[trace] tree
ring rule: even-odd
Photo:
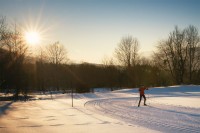
[[[1,88],[1,87],[5,81],[5,76],[4,78],[5,74],[4,72],[5,68],[5,62],[7,62],[6,60],[6,56],[5,56],[7,51],[6,51],[3,49],[2,48],[4,45],[3,40],[4,36],[3,38],[6,27],[6,25],[5,21],[6,21],[4,17],[1,17],[0,20],[0,90]]]
[[[188,72],[189,74],[189,80],[191,83],[192,79],[193,72],[199,69],[199,53],[200,51],[196,50],[199,48],[199,38],[197,29],[193,26],[189,26],[189,27],[183,30],[181,30],[176,26],[174,31],[170,33],[170,34],[167,40],[162,40],[157,47],[157,52],[155,52],[155,62],[162,68],[170,72],[175,82],[175,83],[180,84],[185,82],[188,81],[187,74]]]
[[[119,43],[117,48],[115,49],[115,53],[116,57],[121,65],[122,65],[129,68],[130,66],[135,64],[137,60],[139,47],[139,43],[137,39],[131,36],[127,36],[122,38],[120,43]]]
[[[102,61],[103,64],[104,76],[105,74],[104,79],[105,80],[107,87],[108,87],[112,90],[111,91],[117,86],[116,82],[117,82],[118,75],[118,71],[116,65],[115,67],[114,62],[112,58],[109,58],[105,56]]]
[[[62,63],[66,63],[68,60],[67,56],[67,52],[64,47],[64,46],[59,43],[60,42],[56,42],[52,44],[49,44],[46,48],[46,56],[49,63],[51,64],[52,68],[51,72],[52,82],[56,82],[54,84],[58,91],[60,87],[60,85],[59,85],[61,81],[59,73],[60,69],[59,69]]]
[[[58,65],[60,64],[68,61],[67,56],[67,52],[64,47],[64,46],[59,43],[60,42],[56,42],[52,44],[49,44],[46,49],[46,55],[48,59],[49,62],[53,64]]]
[[[129,87],[133,86],[134,82],[134,67],[136,64],[138,59],[139,43],[137,39],[131,36],[125,36],[127,37],[123,37],[118,45],[118,46],[115,50],[115,54],[118,61],[122,66],[125,70],[125,73],[123,73],[124,77],[121,77],[128,83],[126,83]],[[125,79],[126,78],[128,79]]]
[[[0,47],[1,49],[4,45],[4,39],[6,34],[4,33],[7,31],[7,27],[6,18],[5,17],[1,17],[0,20]]]
[[[45,59],[46,57],[45,58],[45,53],[42,47],[40,47],[39,52],[37,56],[36,67],[36,73],[37,85],[38,89],[44,93],[46,92],[46,88],[45,88],[47,85],[47,76],[48,78],[47,73],[48,68],[47,65],[47,60]]]
[[[191,25],[185,29],[186,36],[186,40],[188,44],[188,54],[189,58],[187,62],[188,67],[189,71],[188,69],[189,77],[189,83],[192,83],[192,81],[194,77],[193,75],[200,69],[200,38],[198,33],[198,29],[195,27]]]
[[[4,57],[4,67],[2,71],[2,74],[4,78],[6,85],[7,83],[7,88],[13,88],[15,92],[14,95],[17,100],[18,98],[19,93],[26,89],[23,88],[26,80],[25,72],[23,68],[24,66],[25,61],[25,57],[26,57],[28,52],[28,48],[25,42],[22,34],[19,26],[18,28],[15,22],[14,28],[10,26],[6,26],[5,27],[6,23],[3,19],[3,21],[1,21],[1,25],[3,24],[4,26],[1,26],[1,33],[0,31],[1,41],[1,47],[5,52],[6,50]]]

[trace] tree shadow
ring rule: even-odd
[[[77,116],[73,114],[69,115],[65,115],[68,116]]]
[[[107,121],[104,121],[100,123],[98,124],[111,124],[111,123]]]
[[[45,120],[48,121],[53,121],[58,119],[47,119],[49,120]]]
[[[36,127],[34,128],[38,127],[42,127],[44,125],[33,125],[29,126],[17,126],[20,127]]]
[[[48,125],[51,126],[63,126],[65,124],[55,124],[53,125]]]
[[[8,96],[4,95],[6,96],[1,95],[0,97],[0,101],[28,101],[34,99],[34,97],[32,96],[21,96],[21,95],[16,98],[15,96],[9,96],[11,95]]]
[[[18,117],[20,118],[8,119],[11,120],[18,120],[29,119],[29,117]]]
[[[73,124],[76,125],[90,125],[92,123],[81,123],[79,124]]]
[[[57,116],[47,116],[44,118],[50,118],[55,117]]]
[[[0,116],[5,114],[6,110],[8,110],[12,104],[14,102],[10,102],[8,103],[4,104],[6,105],[0,106]]]
[[[148,106],[152,108],[153,108],[164,111],[174,113],[176,113],[189,116],[196,117],[200,117],[200,114],[196,114],[184,112],[179,111],[175,110],[164,109],[152,106]]]

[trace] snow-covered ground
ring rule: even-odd
[[[200,86],[189,86],[179,86],[150,88],[150,89],[146,91],[147,102],[148,106],[137,107],[138,101],[138,89],[126,89],[109,92],[102,91],[93,93],[81,94],[74,94],[74,107],[71,107],[71,96],[68,94],[59,94],[53,95],[54,100],[49,100],[50,96],[42,95],[37,95],[37,98],[42,100],[37,100],[26,102],[0,102],[0,133],[37,133],[35,132],[54,133],[70,132],[79,133],[108,133],[112,132],[121,133],[130,133],[134,132],[147,133],[165,132],[174,133],[190,133],[188,132],[200,133]]]

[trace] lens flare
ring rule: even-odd
[[[25,34],[25,38],[27,42],[28,43],[34,45],[34,44],[38,44],[40,41],[40,36],[38,32],[30,31],[31,32],[26,32]]]

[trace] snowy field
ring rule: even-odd
[[[37,100],[26,102],[4,102],[0,101],[0,133],[34,133],[38,132],[47,133],[61,133],[65,132],[74,133],[114,133],[131,133],[135,132],[142,133],[155,133],[159,132],[174,133],[200,133],[200,86],[174,86],[170,87],[151,88],[146,91],[147,102],[148,106],[143,106],[143,100],[141,103],[141,107],[137,107],[138,103],[138,89],[125,89],[111,92],[107,91],[83,94],[74,94],[74,107],[71,107],[71,96],[68,94],[59,94],[53,95],[54,100],[50,100],[50,95],[37,95],[37,99],[44,99],[42,100]]]

